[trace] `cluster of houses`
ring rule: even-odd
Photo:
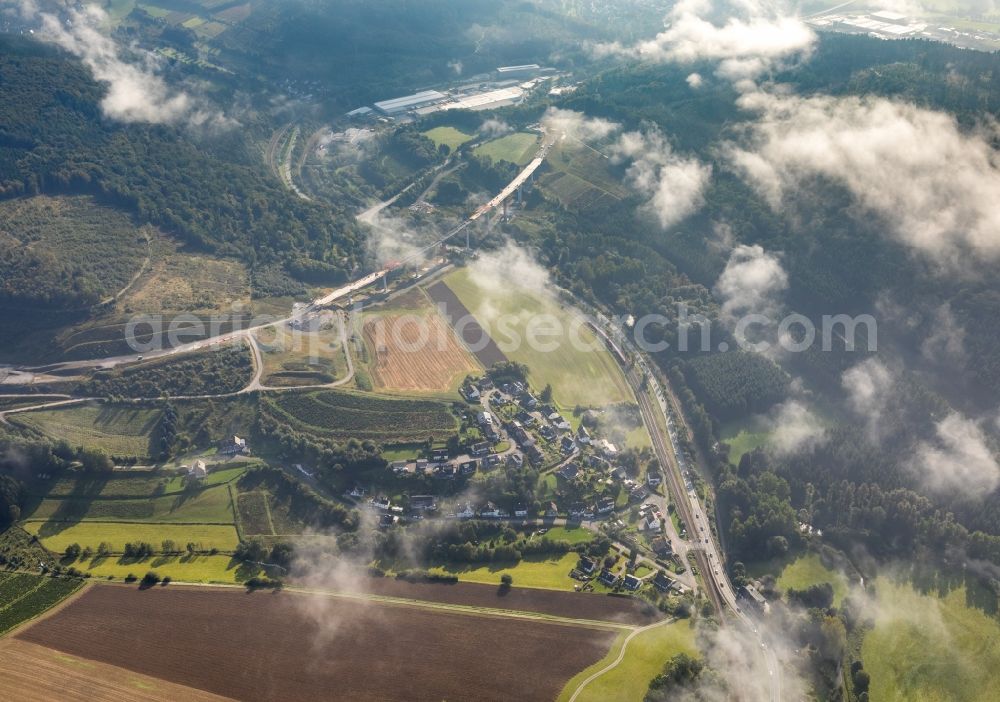
[[[597,581],[606,587],[616,589],[620,587],[633,592],[641,588],[643,580],[632,574],[628,573],[621,575],[606,567],[600,569],[596,560],[583,555],[578,562],[574,576],[582,580],[588,580],[596,575]],[[652,584],[661,592],[665,593],[680,586],[667,575],[665,571],[659,570],[651,580]]]
[[[529,511],[528,507],[523,504],[518,504],[514,506],[512,511],[505,510],[491,501],[487,501],[477,508],[471,503],[465,503],[459,506],[454,515],[460,519],[470,519],[474,518],[493,519],[522,518],[528,517]]]
[[[435,451],[430,459],[421,458],[409,461],[401,460],[390,462],[390,468],[397,477],[424,475],[443,480],[453,480],[459,477],[470,477],[480,470],[489,471],[503,464],[512,467],[521,467],[524,460],[523,456],[515,451],[500,455],[491,452],[491,446],[487,441],[472,445],[468,453],[453,457],[445,450]]]

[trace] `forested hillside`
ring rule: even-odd
[[[150,222],[196,247],[244,260],[252,265],[279,261],[320,283],[343,280],[359,261],[360,235],[352,218],[334,205],[314,205],[289,196],[250,156],[243,132],[235,127],[216,134],[198,136],[189,131],[163,125],[117,124],[102,118],[99,103],[104,90],[78,62],[51,48],[26,39],[0,36],[0,162],[0,194],[8,198],[41,194],[86,193],[133,213],[140,222]]]

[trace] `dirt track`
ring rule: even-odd
[[[91,589],[56,615],[18,634],[18,639],[173,682],[247,701],[340,699],[355,700],[553,700],[569,678],[605,655],[615,633],[579,627],[512,619],[490,618],[289,593],[247,593],[232,589],[158,587],[143,591],[132,587],[102,586]]]
[[[637,625],[649,624],[659,618],[659,613],[653,608],[651,612],[638,601],[628,598],[586,593],[561,592],[534,588],[513,587],[503,595],[497,586],[475,583],[412,583],[392,578],[369,578],[360,583],[369,594],[470,606],[515,610],[548,614],[567,618],[596,620]]]

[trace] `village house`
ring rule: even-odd
[[[617,576],[610,570],[604,567],[599,576],[599,581],[606,586],[613,588],[617,581]]]
[[[587,445],[591,444],[591,439],[590,434],[586,428],[581,424],[577,432],[578,441],[582,444]]]
[[[650,541],[650,546],[656,555],[662,558],[669,558],[673,552],[669,540],[662,536],[658,536]]]
[[[613,512],[615,505],[615,500],[609,497],[605,497],[600,500],[597,505],[597,514],[607,514]]]
[[[577,447],[573,439],[568,436],[564,436],[561,441],[560,447],[562,454],[569,454],[576,450]]]
[[[500,516],[501,510],[492,501],[488,501],[480,511],[479,515],[482,517],[491,518],[496,518]]]
[[[207,474],[207,468],[205,462],[201,460],[196,460],[193,464],[189,471],[190,476],[196,479],[203,479]]]
[[[346,494],[349,498],[359,499],[363,497],[366,493],[365,489],[361,485],[355,484]]]
[[[465,503],[456,513],[456,517],[463,519],[468,519],[472,518],[476,516],[475,511],[470,503]]]
[[[557,473],[558,476],[566,480],[573,480],[579,473],[579,468],[576,463],[571,463],[561,468]]]
[[[624,586],[627,590],[634,591],[638,590],[642,584],[641,580],[633,575],[630,574],[625,576],[624,581]]]
[[[665,571],[661,570],[657,572],[657,573],[652,582],[655,587],[662,592],[668,592],[674,582],[667,576]]]
[[[432,511],[437,509],[436,498],[431,495],[415,495],[410,497],[409,503],[411,510],[428,511]]]
[[[246,440],[235,435],[219,444],[218,453],[220,454],[232,456],[248,453],[248,446]]]
[[[519,504],[514,507],[513,513],[515,517],[527,517],[528,513],[528,507],[522,504]]]
[[[477,461],[473,460],[469,460],[461,463],[459,467],[461,476],[467,476],[471,475],[475,473],[477,468]]]
[[[556,502],[549,502],[549,503],[545,510],[544,515],[546,517],[558,517],[558,506]]]
[[[523,467],[524,459],[521,453],[513,452],[507,455],[506,461],[508,465],[515,468],[519,468]]]
[[[651,487],[655,487],[659,486],[662,481],[661,475],[657,471],[650,470],[647,475],[647,485]]]
[[[470,448],[470,453],[474,456],[482,456],[487,454],[490,450],[490,446],[489,442],[483,441],[472,444]]]
[[[474,403],[479,402],[481,395],[480,390],[473,385],[463,387],[463,394],[467,401]]]
[[[738,599],[742,600],[758,611],[763,612],[766,608],[766,600],[753,585],[747,584],[740,587],[737,592]]]
[[[595,561],[587,557],[581,557],[578,566],[579,570],[586,575],[592,575],[597,566]]]

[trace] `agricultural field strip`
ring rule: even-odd
[[[34,586],[21,592],[15,597],[6,602],[3,602],[9,594],[14,594],[18,592],[18,584],[22,579],[17,578],[18,575],[23,575],[27,579],[34,579],[35,576],[30,576],[26,574],[17,573],[9,579],[4,579],[0,584],[0,612],[7,610],[39,589],[45,584],[45,579],[38,579]]]
[[[641,631],[649,627],[637,627],[627,624],[588,619],[578,619],[535,612],[435,602],[423,600],[355,592],[340,592],[320,589],[286,586],[284,589],[290,592],[315,595],[354,601],[365,601],[394,606],[419,608],[469,616],[506,618],[545,622],[557,625],[613,631]],[[231,585],[196,583],[182,583],[186,586],[208,587],[215,588],[246,589],[240,585]]]

